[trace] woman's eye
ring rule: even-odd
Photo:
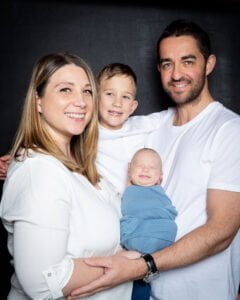
[[[60,92],[66,93],[70,93],[71,91],[71,89],[69,88],[62,88],[61,87]]]
[[[93,94],[91,89],[87,89],[82,92],[85,94],[93,95],[91,94]]]

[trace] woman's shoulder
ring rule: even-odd
[[[14,186],[15,189],[20,191],[41,186],[46,189],[49,189],[54,186],[59,189],[62,186],[66,187],[70,181],[68,180],[70,171],[58,160],[52,156],[42,153],[30,151],[27,155],[20,154],[22,155],[14,160],[13,160],[9,168],[5,184],[6,188],[8,185],[9,187]]]
[[[50,206],[50,198],[53,204],[56,199],[68,199],[71,192],[71,181],[69,176],[66,176],[66,172],[70,172],[55,158],[45,154],[32,152],[26,156],[22,156],[15,160],[11,163],[3,189],[3,201],[6,207],[14,208],[14,206],[27,210],[32,208],[34,203],[35,208]]]
[[[9,173],[18,170],[24,171],[25,169],[29,169],[29,168],[38,170],[39,172],[42,170],[46,169],[50,172],[55,168],[59,168],[66,169],[66,168],[59,160],[52,156],[47,154],[30,150],[26,152],[22,153],[11,162],[9,169]]]

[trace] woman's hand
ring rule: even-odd
[[[141,253],[138,252],[133,250],[125,250],[123,249],[116,253],[116,256],[121,256],[125,257],[129,259],[136,259],[140,258],[141,254]]]

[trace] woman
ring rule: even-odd
[[[13,263],[15,271],[11,281],[12,286],[8,299],[64,299],[73,289],[93,280],[103,274],[103,268],[97,267],[91,267],[85,264],[83,258],[93,256],[115,254],[119,248],[119,234],[120,200],[109,184],[96,172],[95,161],[98,134],[97,127],[97,97],[95,84],[91,70],[83,60],[75,55],[58,53],[48,55],[39,60],[33,71],[32,77],[26,97],[21,120],[11,155],[14,159],[10,166],[5,184],[1,203],[0,212],[4,225],[8,232],[8,242],[9,250],[13,258]],[[131,298],[132,283],[127,283],[97,294],[87,298],[96,300],[105,299],[126,300]]]

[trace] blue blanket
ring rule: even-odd
[[[121,229],[121,243],[123,247],[129,250],[136,250],[142,253],[151,253],[171,245],[175,241],[177,229],[177,226],[174,220],[177,214],[175,207],[172,205],[171,201],[164,191],[162,187],[158,185],[147,187],[131,185],[124,192],[122,200],[122,217],[120,221]]]

